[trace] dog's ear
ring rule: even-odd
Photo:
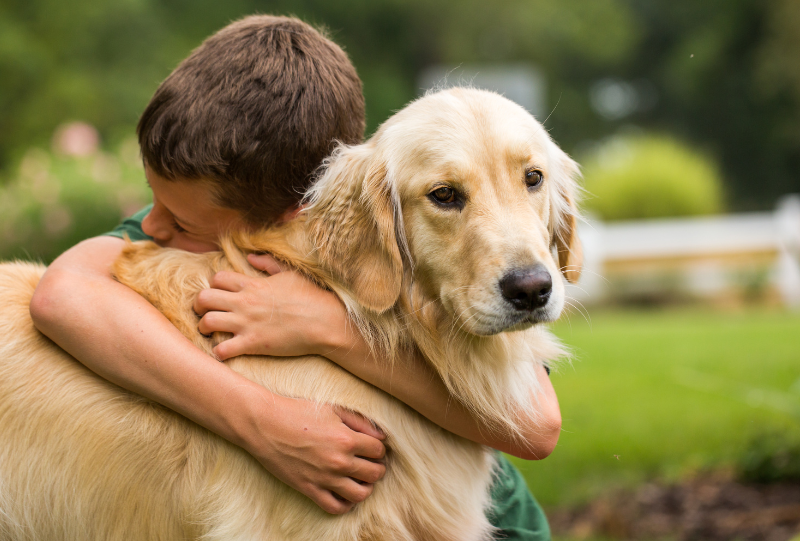
[[[324,172],[309,192],[307,210],[311,236],[321,265],[364,307],[380,314],[393,306],[399,296],[402,280],[402,260],[395,232],[395,214],[398,210],[387,175],[387,165],[375,156],[374,145],[367,144],[351,147],[341,147],[326,162]]]
[[[560,270],[569,283],[577,283],[580,276],[583,259],[582,247],[577,232],[577,225],[579,214],[576,203],[579,189],[577,180],[580,176],[579,165],[556,146],[557,163],[557,170],[551,190],[551,222],[552,242],[556,249]]]

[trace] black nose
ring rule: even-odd
[[[549,299],[552,289],[552,280],[548,271],[541,265],[536,265],[531,267],[514,270],[508,273],[501,279],[499,284],[503,297],[517,309],[530,311],[545,305]]]

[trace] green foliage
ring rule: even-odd
[[[800,35],[796,30],[800,25],[800,4],[794,0],[773,0],[766,18],[767,36],[757,51],[757,61],[756,82],[759,92],[768,96],[800,101],[800,41]],[[796,142],[800,141],[800,108],[788,112],[778,123],[778,130]]]
[[[21,148],[44,143],[57,125],[70,120],[85,120],[98,127],[105,138],[116,138],[132,128],[160,80],[205,37],[233,20],[256,12],[294,15],[329,29],[333,38],[347,50],[365,83],[369,131],[419,93],[416,78],[424,67],[435,62],[458,63],[466,61],[531,61],[548,68],[580,57],[589,66],[607,66],[630,55],[639,36],[634,15],[622,0],[505,0],[491,5],[478,1],[426,0],[368,2],[348,0],[237,0],[228,2],[171,0],[157,2],[153,0],[76,0],[67,7],[57,0],[7,0],[0,9],[0,123],[6,128],[0,132],[0,165],[9,163]]]
[[[105,0],[79,0],[68,5],[56,0],[19,1],[7,0],[0,8],[0,125],[0,162],[6,168],[17,161],[29,147],[46,145],[56,126],[71,120],[84,120],[98,127],[107,140],[119,141],[132,133],[132,128],[159,80],[167,76],[172,59],[188,52],[190,46],[170,37],[168,30],[160,25],[156,3],[148,0],[113,2]]]
[[[534,63],[544,71],[548,86],[549,130],[569,152],[586,140],[600,140],[627,123],[678,134],[715,148],[735,206],[771,208],[779,194],[800,190],[800,153],[797,146],[800,111],[797,23],[800,18],[800,3],[793,0],[707,0],[498,0],[494,2],[442,0],[233,0],[224,3],[212,0],[73,0],[3,0],[0,9],[0,169],[10,170],[31,146],[45,146],[56,126],[71,120],[84,120],[99,128],[104,140],[116,143],[131,134],[136,121],[159,81],[206,36],[237,18],[253,13],[293,14],[330,29],[332,37],[346,48],[364,81],[369,132],[418,93],[417,75],[430,64]],[[655,89],[653,104],[624,118],[606,119],[591,108],[589,96],[592,85],[604,77],[644,83]],[[760,182],[754,183],[745,172],[758,172]]]
[[[763,483],[768,483],[784,481],[800,481],[800,433],[783,431],[779,433],[756,434],[750,443],[737,464],[740,475],[744,481]]]
[[[556,324],[555,333],[575,351],[573,364],[559,367],[552,377],[562,410],[563,429],[557,448],[549,458],[540,462],[516,461],[537,498],[545,505],[573,504],[586,501],[616,487],[631,486],[656,477],[670,482],[698,470],[735,467],[755,434],[795,431],[800,417],[800,375],[797,335],[800,324],[800,314],[752,311],[731,314],[694,308],[659,311],[608,311],[592,313],[588,322],[575,313]]]
[[[63,251],[84,239],[106,232],[114,228],[124,216],[129,216],[149,201],[149,191],[146,184],[136,141],[131,139],[121,145],[116,153],[97,152],[85,157],[69,157],[33,148],[23,158],[15,176],[0,184],[0,261],[15,258],[37,260],[48,263]]]
[[[589,194],[585,201],[585,207],[606,220],[621,220],[709,214],[719,212],[722,208],[722,182],[714,163],[703,155],[676,140],[663,136],[640,136],[615,137],[603,145],[585,162],[584,171],[585,188]]]

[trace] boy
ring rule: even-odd
[[[291,218],[318,165],[330,151],[334,140],[357,144],[363,135],[363,100],[359,78],[343,51],[308,26],[294,19],[258,16],[235,22],[205,41],[162,83],[142,116],[137,129],[147,178],[153,192],[153,206],[122,225],[116,235],[89,239],[61,255],[46,272],[31,302],[31,314],[38,328],[100,376],[173,409],[248,451],[276,476],[332,513],[343,513],[370,495],[374,483],[384,475],[382,434],[362,417],[331,407],[274,395],[199,351],[144,299],[112,279],[109,268],[125,245],[120,230],[137,240],[150,237],[162,246],[201,252],[216,249],[219,236],[231,228],[261,227]],[[409,359],[388,378],[359,335],[353,333],[339,299],[290,271],[282,272],[268,256],[251,256],[250,263],[274,276],[254,280],[232,273],[219,273],[197,301],[201,332],[230,331],[236,335],[216,348],[219,358],[260,353],[283,356],[320,353],[362,378],[386,390],[438,424],[462,436],[526,458],[540,458],[553,450],[560,426],[557,401],[546,376],[542,376],[541,417],[530,422],[530,448],[504,441],[484,430],[468,413],[452,402],[443,385],[421,359]],[[546,524],[514,469],[503,461],[505,475],[499,475],[494,521],[512,537],[547,539]]]

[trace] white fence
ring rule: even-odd
[[[614,301],[616,296],[653,296],[678,293],[700,298],[733,298],[757,291],[759,295],[768,295],[791,307],[800,308],[800,195],[783,197],[774,212],[740,214],[710,217],[606,223],[590,220],[582,225],[579,232],[584,248],[584,271],[579,284],[570,288],[570,294],[582,303]]]

